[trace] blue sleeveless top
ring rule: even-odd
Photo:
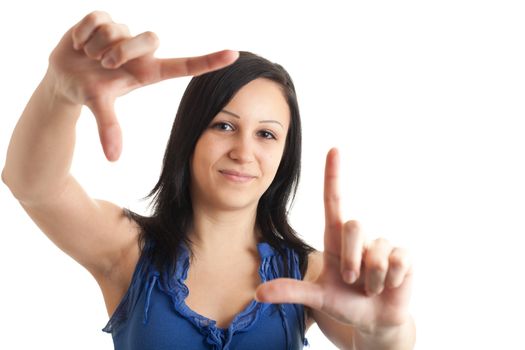
[[[190,350],[267,349],[301,349],[309,343],[305,337],[305,318],[303,304],[277,304],[261,303],[252,299],[251,303],[235,317],[227,329],[217,327],[216,322],[191,310],[184,301],[190,292],[184,283],[189,267],[189,252],[183,244],[177,261],[175,275],[170,277],[166,271],[161,275],[151,262],[145,257],[149,254],[141,254],[128,289],[103,331],[112,334],[115,350],[168,350],[186,349]],[[267,243],[257,243],[257,249],[261,259],[259,274],[263,283],[284,275],[284,259]],[[292,249],[284,247],[289,264],[289,270],[292,278],[301,280],[298,256]]]

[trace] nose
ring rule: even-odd
[[[245,136],[239,135],[235,140],[235,141],[232,145],[231,149],[228,156],[232,159],[242,163],[248,163],[253,162],[255,158],[254,153],[253,140],[251,140],[249,136]]]

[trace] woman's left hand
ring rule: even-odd
[[[412,274],[412,266],[407,252],[401,248],[394,247],[387,241],[381,238],[368,242],[360,231],[356,221],[343,222],[340,210],[340,197],[338,189],[339,158],[337,149],[331,149],[326,160],[324,192],[325,222],[323,265],[321,272],[314,281],[309,282],[286,278],[280,278],[262,284],[256,291],[256,297],[258,301],[270,303],[291,303],[302,304],[322,312],[341,322],[351,325],[359,330],[368,331],[402,325],[409,319],[408,308],[411,290]]]

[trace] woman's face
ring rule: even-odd
[[[235,210],[257,205],[259,199],[270,185],[274,178],[282,157],[290,121],[290,111],[279,84],[267,79],[258,78],[243,86],[232,99],[214,118],[198,140],[191,161],[191,191],[193,203],[221,210]]]

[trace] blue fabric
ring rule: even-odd
[[[304,306],[299,304],[276,304],[260,303],[254,300],[236,316],[227,329],[217,327],[215,321],[196,313],[186,305],[185,299],[190,292],[184,283],[189,267],[189,252],[184,245],[181,253],[178,258],[175,275],[170,277],[166,273],[162,276],[145,257],[148,254],[142,254],[135,269],[129,289],[113,314],[103,331],[112,334],[115,350],[167,350],[186,349],[191,350],[210,349],[214,350],[243,349],[301,349],[308,344],[305,334]],[[284,260],[268,243],[259,243],[257,247],[261,260],[259,274],[263,283],[276,278],[284,276]],[[292,277],[301,280],[298,257],[294,251],[285,247]]]

